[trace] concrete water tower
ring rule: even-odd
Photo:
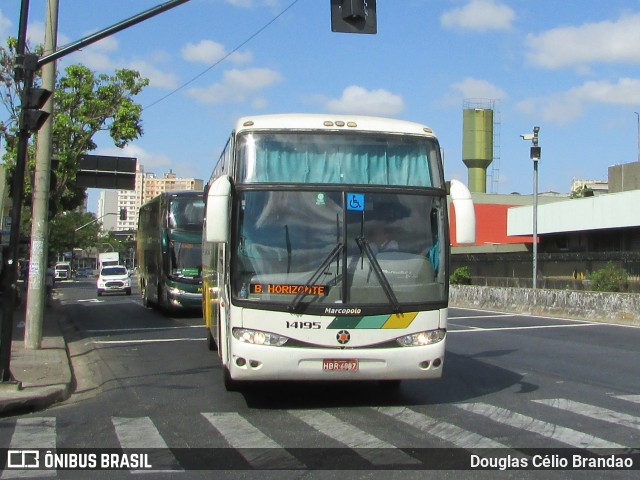
[[[494,120],[493,101],[469,101],[464,102],[463,119],[463,140],[462,157],[463,161],[468,168],[468,187],[472,193],[486,193],[487,175],[487,169],[493,159]]]

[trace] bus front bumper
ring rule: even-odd
[[[248,344],[232,339],[233,347],[233,354],[227,366],[232,380],[327,380],[331,381],[370,380],[436,379],[442,376],[445,348],[445,340],[432,345],[375,349],[350,349],[279,347]]]

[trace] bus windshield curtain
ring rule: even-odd
[[[413,145],[396,145],[389,147],[375,145],[364,148],[354,148],[349,151],[339,147],[332,151],[328,148],[323,148],[321,152],[318,145],[311,148],[285,149],[280,142],[261,141],[255,153],[255,165],[245,167],[245,172],[251,172],[243,181],[249,183],[313,183],[411,186],[431,187],[432,183],[426,147]]]

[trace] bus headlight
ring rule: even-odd
[[[443,340],[446,335],[446,330],[442,329],[425,331],[403,336],[396,339],[399,345],[407,347],[414,346],[423,346],[437,343]]]
[[[245,343],[249,343],[257,345],[280,346],[284,345],[288,340],[288,338],[283,336],[272,333],[249,329],[239,328],[234,328],[232,333],[235,338],[240,341]]]
[[[167,293],[171,296],[178,296],[182,294],[186,293],[186,292],[178,288],[174,287],[171,287],[167,288]]]

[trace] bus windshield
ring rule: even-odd
[[[439,148],[436,140],[422,136],[353,132],[315,133],[294,131],[290,132],[251,132],[238,136],[238,183],[299,183],[385,185],[394,186],[443,187],[438,168]]]
[[[193,231],[200,231],[202,227],[204,215],[204,199],[184,198],[175,198],[171,200],[169,210],[168,225],[170,229],[175,229]]]
[[[169,275],[174,278],[187,279],[201,279],[201,255],[202,251],[201,244],[188,243],[175,240],[170,242],[170,271]]]
[[[357,193],[329,189],[325,191],[304,191],[289,189],[274,191],[252,189],[240,192],[240,206],[236,220],[238,240],[232,278],[236,279],[233,287],[237,298],[272,304],[276,308],[291,309],[320,307],[376,307],[392,312],[425,304],[447,301],[443,264],[445,260],[438,223],[443,224],[445,203],[436,196],[381,191]]]

